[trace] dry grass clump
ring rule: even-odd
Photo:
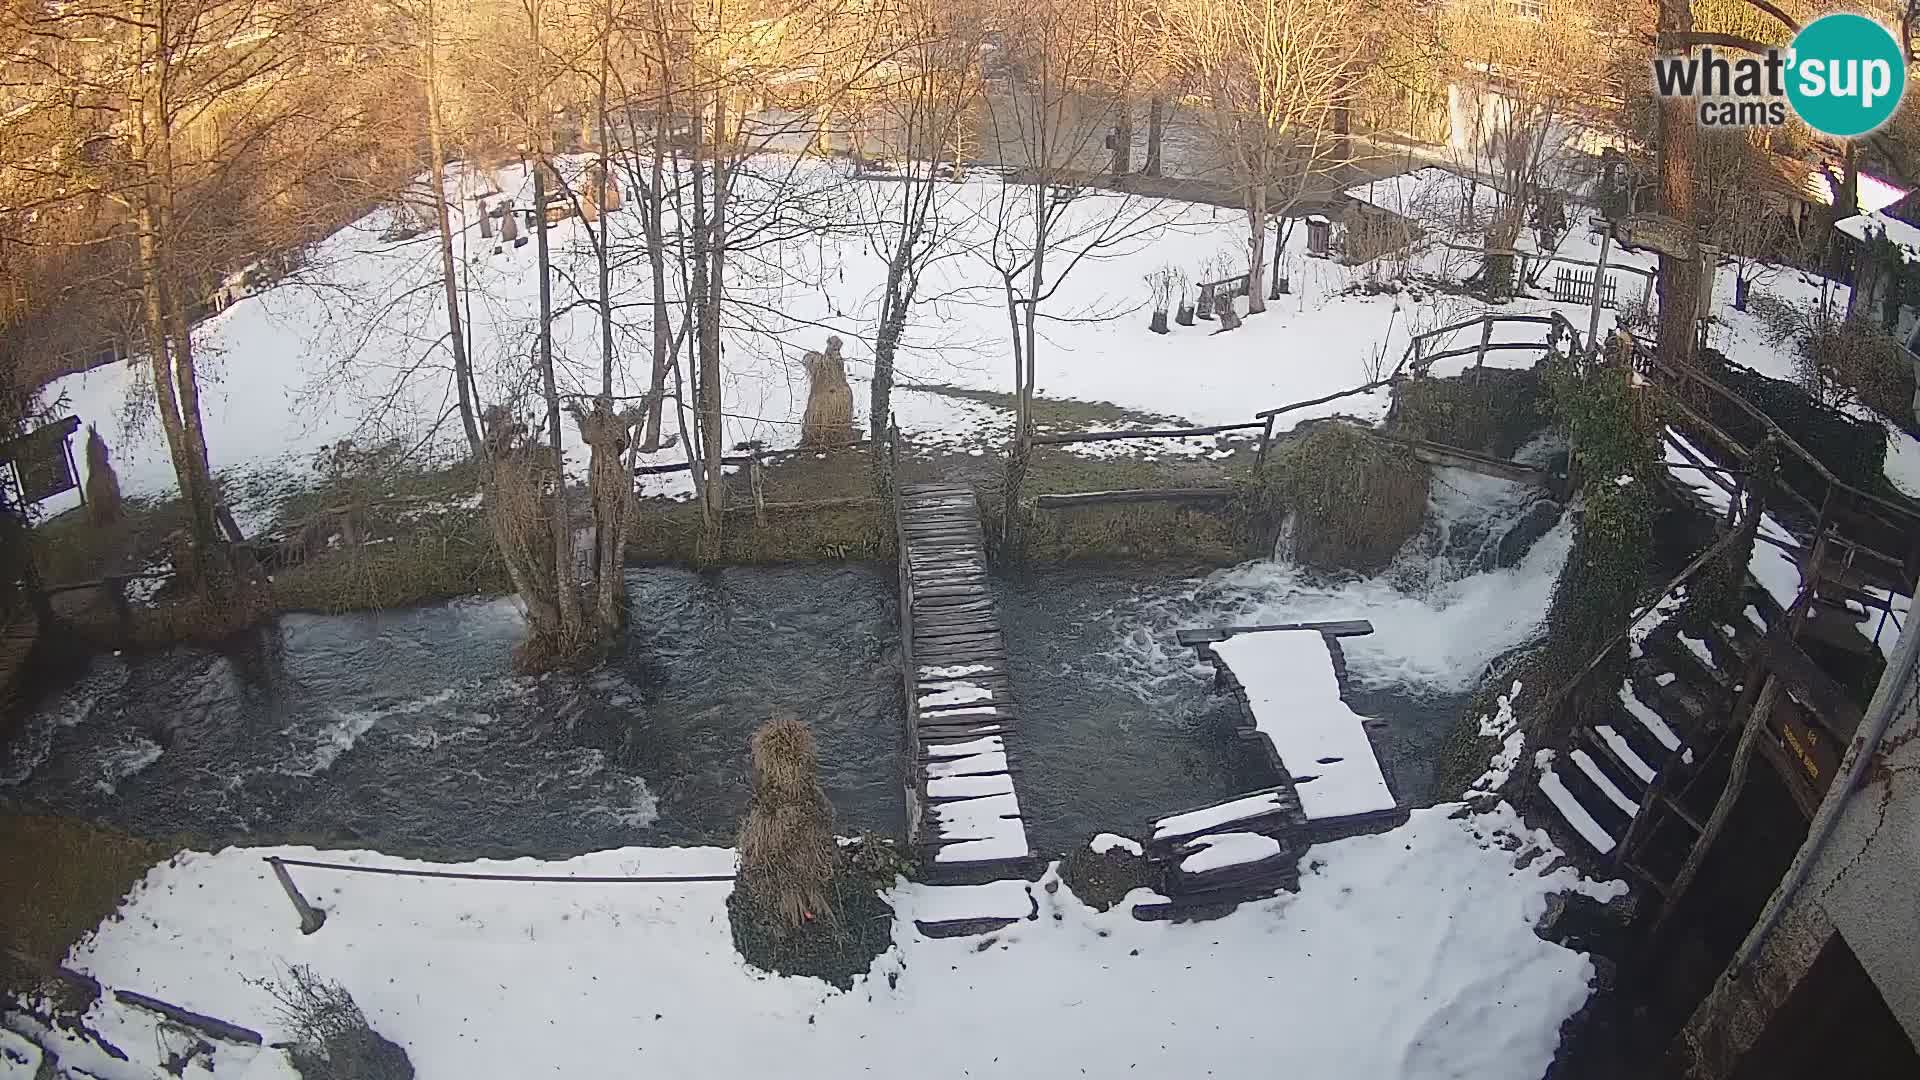
[[[761,917],[796,929],[809,922],[833,922],[832,886],[838,852],[833,835],[833,810],[819,784],[817,752],[810,728],[791,714],[777,714],[755,732],[750,741],[750,802],[739,836],[740,869],[737,887]]]

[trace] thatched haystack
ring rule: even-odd
[[[1330,421],[1278,446],[1259,482],[1259,505],[1274,523],[1292,516],[1292,555],[1299,563],[1325,570],[1347,570],[1369,573],[1382,569],[1420,528],[1425,517],[1430,475],[1405,447],[1372,438],[1352,424]]]
[[[750,738],[750,803],[738,839],[740,864],[735,889],[727,901],[734,944],[749,963],[771,972],[818,977],[846,989],[870,970],[874,959],[891,946],[893,914],[876,887],[890,884],[907,865],[877,845],[861,844],[851,850],[862,855],[851,859],[833,836],[833,810],[819,784],[817,753],[810,728],[790,714],[778,713]]]
[[[84,488],[89,520],[98,528],[119,522],[123,515],[122,497],[119,482],[110,460],[110,451],[94,425],[89,424],[85,453],[88,473]]]
[[[777,714],[750,737],[751,800],[739,836],[740,865],[738,887],[750,905],[766,919],[794,929],[816,921],[832,923],[831,884],[838,854],[833,835],[833,810],[819,784],[817,752],[810,728],[791,714]]]
[[[825,352],[808,352],[804,357],[809,383],[808,399],[802,422],[801,445],[807,447],[831,447],[847,445],[856,439],[853,426],[853,398],[841,353],[842,341],[838,336],[830,336]]]

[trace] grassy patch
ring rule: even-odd
[[[331,552],[275,573],[274,596],[278,610],[334,613],[399,607],[476,594],[495,594],[509,591],[510,585],[483,512],[462,511],[418,522],[415,527]]]
[[[1239,562],[1255,551],[1240,500],[1098,504],[1055,509],[1035,508],[1032,497],[1042,494],[1136,489],[1229,486],[1250,473],[1252,452],[1243,449],[1224,459],[1136,455],[1089,457],[1062,447],[1038,447],[1030,459],[1023,498],[1022,557],[1034,562],[1064,562],[1080,560],[1157,562],[1184,561],[1216,565]],[[998,538],[1004,507],[1004,493],[998,480],[980,486],[982,510],[991,538]]]
[[[1062,861],[1060,873],[1063,881],[1079,899],[1099,911],[1109,911],[1136,888],[1160,889],[1161,885],[1158,874],[1145,858],[1118,847],[1097,854],[1089,846],[1081,845]]]
[[[106,574],[138,571],[149,557],[165,549],[169,535],[186,527],[185,507],[178,498],[156,499],[128,498],[123,501],[123,517],[116,523],[103,527],[92,524],[83,508],[76,508],[37,525],[29,535],[35,565],[43,581],[50,585],[96,579]]]
[[[1294,518],[1293,552],[1300,562],[1323,569],[1374,572],[1384,567],[1421,526],[1425,516],[1429,482],[1429,471],[1404,447],[1374,439],[1349,423],[1319,423],[1299,436],[1275,447],[1255,489],[1255,507],[1272,521],[1290,513]]]
[[[1074,399],[1044,397],[1036,395],[1032,403],[1034,424],[1037,431],[1056,432],[1102,430],[1137,424],[1147,424],[1160,427],[1184,426],[1185,422],[1171,416],[1132,409],[1107,402],[1092,402]],[[969,389],[942,384],[903,387],[987,405],[1004,410],[1011,416],[1016,410],[1016,398],[1014,394],[998,391]]]
[[[89,823],[61,818],[7,814],[0,816],[0,849],[7,853],[0,866],[0,991],[30,992],[46,984],[50,970],[62,962],[69,948],[115,910],[146,871],[176,850],[175,845],[132,836]]]
[[[1480,369],[1452,378],[1411,379],[1395,387],[1390,420],[1399,433],[1507,458],[1548,422],[1538,376],[1530,370]]]

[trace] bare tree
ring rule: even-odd
[[[875,339],[868,434],[877,443],[886,436],[897,353],[926,267],[947,251],[939,208],[965,157],[965,121],[978,92],[977,58],[982,37],[981,23],[936,0],[903,0],[897,10],[891,58],[873,73],[879,86],[872,94],[876,113],[899,139],[903,160],[899,185],[873,184],[866,189],[874,204],[864,216],[871,218],[870,245],[887,266]]]
[[[1182,9],[1183,39],[1209,105],[1204,115],[1212,136],[1233,167],[1248,225],[1249,313],[1264,312],[1266,305],[1267,225],[1270,215],[1283,214],[1336,173],[1345,160],[1345,140],[1335,128],[1335,113],[1347,98],[1359,61],[1353,30],[1360,9],[1350,0],[1229,0],[1223,4],[1195,1]]]
[[[1005,104],[991,106],[989,117],[998,145],[1018,148],[1023,157],[1023,183],[1009,183],[993,195],[984,212],[994,231],[990,243],[977,251],[994,272],[1008,321],[1015,392],[1015,422],[1004,487],[1003,538],[1010,548],[1017,546],[1020,497],[1034,436],[1033,405],[1043,321],[1060,316],[1045,311],[1071,273],[1084,263],[1137,247],[1143,235],[1161,225],[1155,204],[1132,197],[1084,196],[1073,164],[1109,127],[1113,100],[1105,95],[1088,108],[1074,90],[1097,72],[1103,53],[1080,25],[1087,13],[1067,0],[1032,0],[1002,12],[1015,80]],[[1114,314],[1081,312],[1068,317],[1083,318]]]

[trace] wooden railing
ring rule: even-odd
[[[1775,486],[1812,524],[1806,546],[1795,551],[1805,582],[1817,581],[1830,552],[1840,552],[1849,569],[1864,561],[1873,564],[1871,572],[1911,586],[1920,573],[1920,509],[1859,488],[1838,478],[1821,460],[1744,397],[1693,366],[1660,358],[1650,344],[1635,338],[1633,353],[1635,366],[1666,405],[1742,465],[1750,460],[1753,450],[1696,410],[1682,391],[1691,386],[1722,400],[1760,427],[1767,439],[1825,486],[1818,501],[1783,480]],[[1892,553],[1844,534],[1843,521],[1853,514],[1874,524],[1883,535],[1903,538],[1906,549]],[[1863,593],[1857,599],[1892,616],[1891,601]]]

